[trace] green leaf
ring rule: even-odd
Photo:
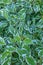
[[[12,52],[16,51],[16,48],[12,46],[6,46],[6,48],[9,52],[13,53]]]
[[[28,53],[26,49],[25,48],[19,49],[17,47],[17,51],[20,56],[25,57],[27,57],[25,56],[29,54]]]
[[[15,42],[16,41],[20,43],[21,41],[21,39],[19,35],[17,36],[16,34],[15,38]]]
[[[30,65],[36,65],[36,63],[34,59],[32,58],[34,57],[29,56],[31,57],[27,57],[26,60],[27,64]]]
[[[14,29],[12,25],[11,24],[8,28],[8,32],[12,34],[14,34]]]
[[[33,0],[35,1],[31,0],[0,0],[0,65],[42,65],[43,63],[43,0]]]
[[[38,29],[39,28],[43,28],[43,18],[41,18],[37,24]]]
[[[0,0],[0,4],[3,3],[3,0]]]
[[[8,21],[9,15],[8,14],[8,10],[6,9],[4,9],[3,12],[4,19],[5,17]]]
[[[12,1],[13,0],[3,0],[4,4],[10,4]]]
[[[20,21],[25,21],[26,13],[24,12],[26,12],[24,8],[22,9],[18,12],[18,13]]]
[[[0,46],[5,45],[6,45],[6,44],[3,38],[1,36],[0,39]]]
[[[1,64],[3,65],[10,65],[11,63],[11,57],[10,57],[6,59],[4,63]]]
[[[35,12],[36,13],[40,11],[40,6],[38,5],[34,5],[33,8]]]
[[[6,27],[7,25],[7,23],[5,22],[0,22],[0,30]]]
[[[42,57],[43,57],[43,49],[39,51],[39,56]]]
[[[25,45],[22,47],[28,51],[29,54],[30,52],[31,51],[29,46],[27,45]]]
[[[22,45],[28,45],[33,44],[32,40],[29,38],[25,38],[23,41],[24,44]]]
[[[7,8],[5,9],[6,8],[0,10],[0,15],[6,19],[8,20],[9,16],[8,13],[8,9]]]
[[[6,62],[10,56],[11,55],[9,51],[7,50],[5,51],[4,51],[1,57],[1,64],[3,65],[5,62],[6,64]]]

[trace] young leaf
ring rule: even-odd
[[[6,45],[6,44],[3,38],[1,36],[0,39],[0,46],[5,45]]]
[[[26,60],[27,64],[32,65],[36,65],[36,63],[34,59],[32,58],[34,57],[29,56],[31,57],[27,57]]]

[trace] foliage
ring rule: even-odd
[[[43,0],[0,0],[0,65],[43,65]]]

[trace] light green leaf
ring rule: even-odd
[[[33,8],[35,12],[36,13],[40,11],[40,6],[38,5],[34,5]]]
[[[6,48],[9,52],[13,53],[12,52],[16,51],[16,48],[12,46],[6,46]]]
[[[38,29],[39,28],[43,28],[43,18],[41,18],[37,24]]]
[[[15,38],[15,42],[16,40],[19,44],[21,41],[21,39],[19,35],[17,36],[16,34]]]
[[[0,29],[2,29],[6,27],[7,25],[7,23],[5,22],[0,22]]]
[[[18,12],[18,13],[20,21],[25,21],[26,13],[24,12],[26,12],[24,8],[22,9]]]
[[[11,56],[10,52],[7,50],[3,52],[1,58],[1,64],[4,65],[2,64],[6,63],[7,59]]]
[[[39,51],[39,56],[42,57],[43,57],[43,49]]]
[[[8,13],[8,10],[7,9],[3,9],[3,15],[5,19],[6,17],[7,21],[9,17]]]
[[[12,1],[13,0],[3,0],[4,4],[10,4]]]
[[[24,44],[22,45],[28,45],[33,44],[32,40],[29,38],[25,38],[23,41]]]
[[[6,44],[3,38],[1,36],[0,39],[0,46],[5,45],[6,45]]]
[[[26,60],[27,64],[30,65],[36,65],[36,63],[34,59],[32,58],[34,57],[29,56],[31,57],[27,57]]]
[[[26,56],[28,53],[26,49],[24,48],[20,49],[17,49],[18,54],[23,57],[27,57]]]
[[[4,63],[1,64],[3,65],[10,65],[11,63],[11,57],[10,57],[6,59]]]

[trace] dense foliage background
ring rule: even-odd
[[[43,65],[43,0],[0,0],[0,65]]]

